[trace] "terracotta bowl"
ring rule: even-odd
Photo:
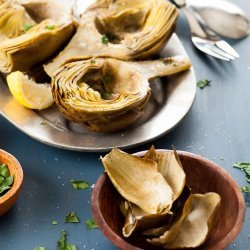
[[[11,175],[14,175],[14,181],[12,186],[10,190],[2,196],[0,196],[0,216],[7,212],[14,204],[18,198],[23,180],[23,171],[21,166],[17,159],[12,155],[3,150],[0,150],[0,163],[5,163],[9,169]]]
[[[182,164],[187,176],[187,183],[191,189],[191,193],[197,193],[216,192],[221,195],[222,201],[222,207],[220,211],[219,221],[215,229],[203,245],[197,248],[201,250],[217,250],[225,248],[228,245],[236,238],[243,224],[246,208],[244,199],[241,190],[231,176],[223,169],[214,163],[200,156],[191,153],[178,151]],[[124,218],[120,212],[117,202],[120,195],[116,190],[109,179],[107,174],[103,173],[99,178],[92,193],[91,202],[93,216],[104,235],[112,241],[118,248],[126,250],[154,249],[155,250],[160,248],[153,247],[143,240],[143,241],[137,238],[124,238],[122,235],[122,229],[124,221]],[[142,157],[146,151],[135,154]],[[156,150],[160,152],[165,150]]]

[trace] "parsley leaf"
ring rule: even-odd
[[[31,24],[24,24],[23,29],[26,33],[28,31],[34,26]]]
[[[57,25],[48,25],[47,24],[46,29],[50,30],[54,30],[56,26]]]
[[[89,218],[86,222],[86,226],[88,230],[93,229],[99,228],[94,219],[95,218]]]
[[[6,163],[5,165],[4,163],[0,165],[0,175],[6,178],[10,175],[10,173],[8,167],[7,168]]]
[[[71,212],[67,214],[65,218],[65,222],[72,223],[78,223],[79,221],[79,220],[76,215],[75,212]]]
[[[58,221],[54,220],[52,221],[52,225],[57,225],[58,223]]]
[[[242,188],[241,186],[241,191],[245,193],[250,193],[250,186],[243,186]]]
[[[14,176],[9,174],[11,173],[10,172],[6,164],[5,165],[4,163],[0,165],[0,196],[4,195],[6,191],[10,189],[12,185],[14,180]]]
[[[33,250],[47,250],[47,248],[45,247],[40,246],[33,248]]]
[[[77,250],[77,246],[73,244],[67,243],[67,234],[65,230],[63,230],[62,229],[60,238],[57,242],[57,249],[60,250]]]
[[[246,179],[248,183],[249,182],[250,184],[250,163],[246,162],[240,162],[242,163],[237,163],[233,165],[233,167],[238,168],[244,171],[246,175]]]
[[[201,90],[202,89],[207,86],[211,83],[211,80],[204,79],[197,82],[197,88],[198,86]]]
[[[103,35],[101,39],[102,43],[106,45],[108,45],[109,41],[108,37],[105,35]]]
[[[71,180],[71,182],[73,189],[77,190],[81,190],[86,189],[90,186],[89,185],[87,182],[83,181],[81,181]]]

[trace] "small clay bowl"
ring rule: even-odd
[[[218,224],[204,244],[196,249],[203,250],[215,250],[222,249],[229,245],[236,237],[240,231],[244,221],[246,206],[241,190],[231,176],[223,169],[214,163],[200,156],[186,152],[178,151],[183,167],[187,177],[187,184],[191,189],[191,193],[198,193],[215,192],[221,195],[222,201]],[[91,202],[93,216],[100,229],[108,239],[110,239],[118,248],[126,250],[157,249],[162,249],[150,245],[144,240],[139,239],[138,237],[128,238],[124,238],[122,235],[122,229],[124,221],[124,218],[120,212],[118,202],[120,195],[114,187],[106,173],[103,173],[96,182],[94,189],[92,193]],[[145,151],[134,154],[142,157],[146,151]],[[165,150],[156,150],[159,151],[167,151]]]
[[[21,188],[23,180],[23,171],[21,166],[17,159],[12,155],[3,150],[0,149],[0,163],[5,163],[9,169],[11,175],[14,175],[14,181],[12,187],[2,196],[0,196],[0,216],[7,212],[15,203],[19,195]]]

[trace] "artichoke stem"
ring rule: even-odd
[[[179,73],[188,69],[191,67],[191,63],[189,59],[187,57],[183,56],[175,56],[173,57],[165,58],[157,60],[151,61],[146,61],[138,63],[136,63],[137,65],[136,66],[140,72],[146,73],[146,76],[148,80],[158,77],[168,76]]]

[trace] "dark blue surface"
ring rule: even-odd
[[[68,233],[69,242],[76,244],[79,249],[97,249],[108,250],[117,249],[102,234],[98,229],[88,231],[85,226],[85,221],[91,217],[90,204],[91,188],[87,190],[73,190],[70,183],[70,179],[82,179],[88,181],[90,185],[94,183],[102,172],[103,168],[99,158],[103,153],[86,153],[66,151],[41,144],[22,133],[0,116],[0,148],[12,153],[20,161],[24,171],[24,185],[18,201],[14,207],[4,216],[0,218],[0,250],[30,250],[39,245],[44,246],[51,250],[56,249],[56,242],[59,238],[61,229],[65,229]],[[239,170],[232,167],[235,162],[242,161],[250,162],[250,49],[250,37],[237,41],[230,41],[241,56],[238,60],[229,63],[215,60],[200,53],[193,47],[189,38],[188,27],[182,14],[177,25],[177,33],[184,45],[193,63],[196,72],[197,80],[206,78],[212,81],[212,85],[202,90],[197,89],[197,95],[192,109],[180,125],[169,134],[153,142],[156,148],[170,148],[173,143],[177,149],[197,153],[217,163],[231,174],[240,186],[246,185],[244,174]],[[237,239],[227,249],[245,250],[250,248],[250,211],[247,210],[245,222],[242,230]],[[65,215],[74,210],[80,219],[79,224],[65,224],[64,219]],[[250,6],[247,0],[236,1],[250,16]],[[130,153],[149,148],[152,143],[128,150]],[[60,223],[56,225],[51,224],[54,219]]]

